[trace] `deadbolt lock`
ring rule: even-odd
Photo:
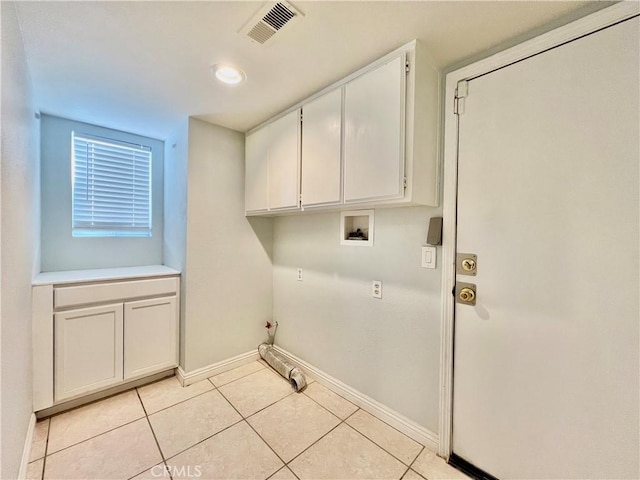
[[[456,285],[456,303],[468,305],[475,305],[477,293],[476,292],[476,285],[469,283],[458,282]]]
[[[458,253],[456,256],[456,273],[462,275],[468,275],[475,276],[477,272],[477,255],[468,253]]]
[[[462,266],[463,270],[467,271],[471,271],[475,270],[476,266],[475,260],[471,258],[465,258],[462,262]]]

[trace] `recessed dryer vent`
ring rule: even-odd
[[[248,36],[252,41],[263,44],[273,37],[277,33],[287,26],[290,25],[304,16],[303,14],[284,1],[278,2],[269,2],[243,27],[239,33]]]

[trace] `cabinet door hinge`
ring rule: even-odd
[[[458,115],[462,115],[465,110],[465,99],[468,95],[468,80],[463,80],[458,82],[455,94],[454,103],[454,114]]]
[[[304,121],[303,120],[303,113],[301,109],[300,114],[300,122]]]
[[[410,71],[410,64],[408,58],[405,62],[405,72],[408,74]]]
[[[407,182],[408,182],[406,175],[403,180],[403,186],[406,190],[407,186]]]

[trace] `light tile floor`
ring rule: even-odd
[[[311,382],[302,393],[295,393],[286,381],[261,361],[256,361],[184,388],[172,377],[39,421],[36,425],[27,479],[63,479],[86,480],[121,479],[281,479],[397,479],[414,480],[463,479],[467,478],[423,446],[316,382]]]

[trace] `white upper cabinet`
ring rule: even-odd
[[[302,176],[302,203],[303,207],[337,204],[341,202],[342,173],[341,148],[342,124],[342,89],[338,88],[322,96],[303,106],[302,140],[302,157],[303,161]]]
[[[247,136],[247,214],[259,215],[284,213],[307,210],[332,210],[359,207],[427,205],[437,207],[439,198],[439,157],[440,73],[420,43],[413,41],[349,76],[296,106],[294,110]],[[263,134],[264,142],[255,141],[258,134]],[[298,116],[302,108],[302,127]],[[268,175],[263,174],[266,162]]]
[[[345,86],[344,191],[345,202],[383,200],[401,198],[404,194],[404,129],[405,85],[406,77],[404,52],[380,66],[363,74]]]
[[[298,109],[282,117],[268,125],[269,142],[268,147],[268,205],[270,210],[299,209],[300,185],[300,110]]]
[[[268,126],[251,134],[246,136],[245,165],[245,208],[247,212],[268,212],[268,151],[269,131]]]

